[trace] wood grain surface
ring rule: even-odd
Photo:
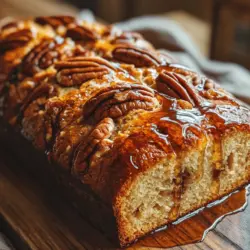
[[[55,196],[54,195],[52,200],[48,194],[49,190],[44,189],[41,185],[24,170],[20,161],[9,152],[2,148],[0,151],[0,230],[4,231],[13,243],[19,249],[45,250],[49,249],[53,250],[110,249],[114,249],[116,246],[103,236],[103,234],[96,229],[85,220],[67,203],[67,201]],[[206,250],[210,249],[217,250],[250,250],[250,207],[247,207],[245,211],[225,218],[217,226],[213,231],[209,232],[207,236],[203,242],[184,246],[171,248],[173,250],[194,250],[199,249]],[[155,249],[136,244],[128,249]],[[161,242],[157,239],[157,243],[160,249],[164,249]],[[144,244],[146,243],[146,238]]]

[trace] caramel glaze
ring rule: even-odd
[[[240,106],[234,98],[214,82],[178,64],[171,64],[171,58],[158,52],[140,34],[121,31],[111,26],[104,26],[100,24],[91,24],[68,17],[59,17],[42,17],[7,26],[0,32],[0,44],[4,45],[0,51],[0,83],[4,88],[4,119],[13,126],[21,125],[20,130],[37,148],[46,152],[51,160],[84,183],[89,185],[106,200],[113,200],[118,193],[122,193],[127,183],[144,171],[164,159],[177,158],[173,181],[175,185],[173,192],[174,205],[170,213],[175,218],[178,214],[180,200],[190,178],[203,178],[203,162],[208,138],[214,138],[213,160],[213,192],[217,192],[220,185],[220,174],[225,168],[222,163],[221,137],[235,128],[249,131],[250,117],[248,109]],[[196,146],[202,153],[198,172],[194,177],[182,166],[181,160],[187,150]],[[28,66],[21,63],[23,59],[28,62]],[[88,151],[88,155],[82,152],[82,148]],[[112,123],[112,129],[107,125]],[[127,126],[128,130],[122,131]],[[35,138],[39,137],[38,143]]]

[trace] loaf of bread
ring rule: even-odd
[[[112,26],[106,26],[96,23],[89,23],[67,16],[53,16],[9,23],[0,29],[0,71],[1,115],[6,123],[32,143],[34,147],[47,155],[49,161],[66,175],[72,176],[84,185],[88,185],[102,200],[112,208],[116,220],[120,243],[124,246],[136,240],[140,237],[189,213],[247,184],[250,180],[250,111],[212,80],[172,61],[171,57],[158,51],[138,33],[122,31]]]

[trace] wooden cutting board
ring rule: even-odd
[[[48,198],[48,190],[46,190],[22,168],[22,163],[8,151],[1,149],[0,152],[0,231],[3,231],[10,239],[17,249],[45,250],[49,249],[53,250],[110,249],[116,248],[102,233],[89,223],[68,204],[66,200],[53,196],[53,199]],[[244,212],[228,216],[219,223],[215,229],[208,234],[203,242],[184,246],[171,248],[172,250],[183,249],[196,250],[200,249],[205,250],[232,250],[237,249],[250,250],[250,207],[247,207]],[[146,246],[147,237],[143,244],[134,245],[129,249],[154,249]],[[154,245],[164,250],[164,245],[163,240],[150,238],[155,240]]]

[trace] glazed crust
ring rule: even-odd
[[[87,23],[71,17],[57,16],[59,17],[39,17],[33,20],[14,22],[1,28],[0,37],[0,87],[3,104],[1,108],[4,120],[17,130],[39,150],[46,152],[49,161],[61,168],[68,174],[88,185],[106,202],[112,204],[121,194],[131,180],[165,158],[186,150],[197,145],[207,136],[211,135],[219,140],[221,135],[233,128],[249,133],[250,116],[247,108],[241,106],[234,97],[212,80],[200,75],[185,67],[171,63],[171,58],[159,52],[139,34],[132,32],[123,32],[112,26],[105,26],[98,23]]]

